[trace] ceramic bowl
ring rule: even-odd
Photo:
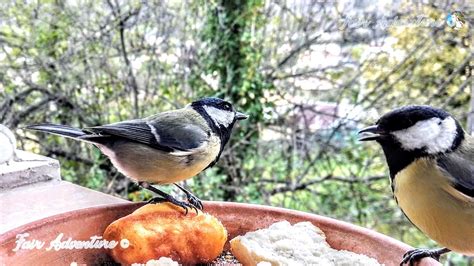
[[[127,215],[144,204],[140,203],[125,203],[96,207],[74,211],[50,217],[19,227],[0,236],[0,264],[11,265],[76,265],[84,265],[113,265],[113,262],[104,249],[75,249],[47,250],[51,242],[63,233],[61,241],[65,241],[69,238],[76,240],[88,240],[93,236],[101,236],[107,226],[112,222],[119,218]],[[371,230],[337,220],[313,214],[280,208],[249,204],[222,202],[204,202],[205,211],[217,217],[225,226],[229,234],[229,240],[238,235],[266,227],[278,221],[286,220],[293,224],[302,221],[309,221],[322,229],[326,234],[328,243],[334,248],[348,250],[375,258],[380,262],[386,265],[398,265],[404,253],[412,247],[394,239]],[[27,247],[24,242],[21,249],[14,250],[17,246],[20,234],[25,234],[24,239],[29,241],[36,240],[45,242],[41,248],[30,243]],[[425,258],[417,265],[441,265],[434,260]],[[227,243],[226,248],[230,248]]]

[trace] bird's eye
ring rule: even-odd
[[[231,111],[232,109],[231,105],[227,103],[224,103],[223,105],[223,109],[227,111]]]

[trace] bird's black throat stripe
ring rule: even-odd
[[[400,147],[402,146],[394,139],[392,138],[389,139],[386,138],[378,140],[381,145],[383,149],[389,169],[391,179],[393,180],[398,173],[418,158],[424,157],[426,155],[422,149],[418,149],[411,151],[407,151]]]
[[[192,108],[200,115],[204,118],[208,125],[211,129],[220,139],[220,150],[216,158],[206,169],[213,166],[219,159],[225,146],[227,143],[229,141],[232,129],[235,123],[235,119],[228,127],[220,126],[216,125],[212,119],[209,115],[205,110],[203,106],[197,105],[193,105]]]

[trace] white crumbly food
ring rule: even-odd
[[[157,260],[150,260],[145,264],[135,263],[131,265],[133,266],[179,266],[179,263],[175,261],[170,258],[166,257],[162,257]]]
[[[230,241],[232,253],[245,265],[323,265],[328,266],[332,265],[337,266],[364,266],[381,265],[375,259],[359,254],[343,250],[341,251],[331,248],[326,241],[324,233],[318,228],[309,222],[301,222],[292,226],[288,221],[283,221],[272,224],[269,228],[258,230],[253,232],[249,232],[243,236],[238,236]]]

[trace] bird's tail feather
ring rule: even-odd
[[[44,123],[46,124],[38,124],[27,126],[26,129],[36,130],[37,131],[46,132],[66,137],[76,139],[81,139],[78,137],[80,137],[88,134],[86,133],[80,129],[71,127],[69,126]]]

